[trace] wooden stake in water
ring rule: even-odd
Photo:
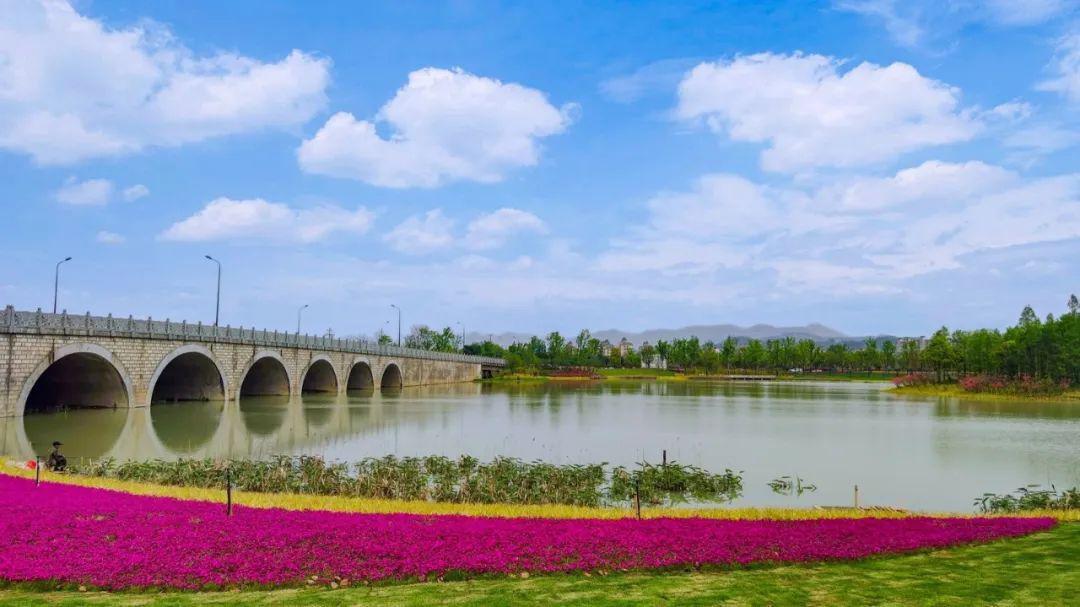
[[[854,487],[854,508],[857,509],[859,508],[859,489],[857,483]]]
[[[36,454],[35,459],[35,482],[36,486],[40,486],[40,473],[41,465],[40,456]]]
[[[637,519],[641,521],[641,508],[640,485],[640,478],[635,478],[634,484],[635,488],[635,502]]]
[[[665,468],[667,464],[667,453],[666,449],[662,451],[662,464]]]
[[[232,496],[231,469],[227,468],[226,472],[227,490],[227,516],[231,517],[233,513]]]

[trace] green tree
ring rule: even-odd
[[[881,353],[881,363],[884,370],[889,371],[894,370],[897,362],[896,358],[897,354],[896,343],[891,340],[886,340],[882,342]]]
[[[655,362],[656,354],[655,347],[650,344],[644,344],[640,350],[639,355],[641,361],[643,362],[645,367],[652,368]]]
[[[952,367],[955,361],[953,347],[947,327],[943,327],[934,333],[922,354],[923,361],[936,373],[937,381],[943,382],[948,372]]]
[[[738,353],[738,344],[736,339],[731,336],[727,336],[722,343],[720,353],[720,363],[726,368],[732,368],[736,361],[736,357]]]

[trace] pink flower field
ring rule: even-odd
[[[715,566],[852,559],[1017,536],[1051,528],[1055,520],[1046,518],[928,518],[779,521],[733,521],[700,519],[608,520],[523,519],[288,511],[238,507],[230,519],[220,504],[138,496],[104,490],[48,483],[35,487],[33,481],[0,475],[0,579],[11,581],[51,581],[113,589],[148,587],[197,589],[210,587],[299,585],[318,575],[321,583],[336,577],[358,582],[391,579],[433,579],[446,574],[469,575]]]

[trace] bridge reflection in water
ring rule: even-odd
[[[191,458],[263,458],[278,454],[301,453],[320,453],[335,444],[404,423],[418,422],[437,415],[434,409],[401,408],[394,405],[402,399],[426,399],[434,396],[455,399],[477,397],[484,388],[478,384],[457,384],[447,386],[351,391],[345,395],[312,393],[298,397],[276,396],[243,397],[238,401],[204,401],[154,404],[147,408],[75,409],[60,412],[29,414],[21,418],[0,418],[0,454],[19,461],[47,455],[54,440],[64,442],[64,452],[69,458],[164,459]]]

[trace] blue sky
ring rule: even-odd
[[[222,323],[289,328],[304,303],[307,330],[370,335],[387,326],[395,302],[405,311],[404,321],[488,332],[667,327],[716,323],[827,324],[848,333],[924,334],[943,324],[959,328],[1009,325],[1026,303],[1043,313],[1060,311],[1080,280],[1080,14],[1075,1],[760,3],[333,3],[239,2],[211,4],[4,0],[0,16],[0,179],[3,185],[0,301],[31,309],[51,306],[53,263],[66,256],[60,306],[73,311],[213,321],[214,255],[224,263]]]

